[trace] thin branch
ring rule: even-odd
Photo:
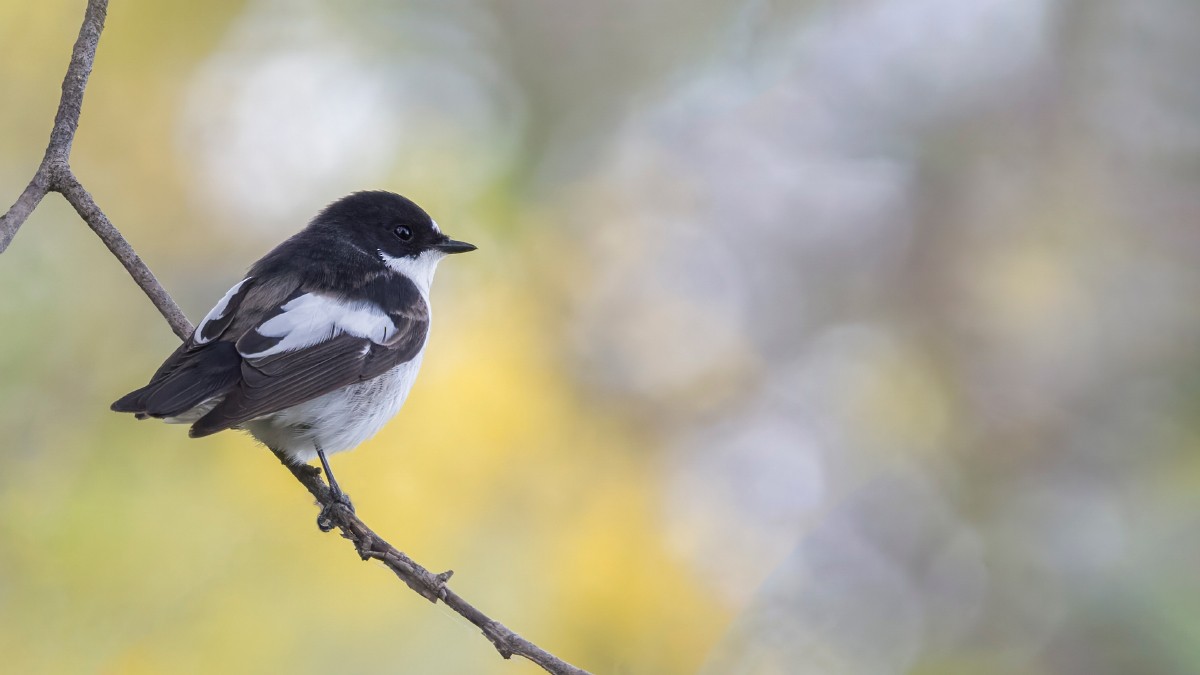
[[[8,211],[0,217],[0,253],[4,252],[19,228],[39,204],[50,188],[50,184],[44,164],[37,171],[28,185]]]
[[[166,320],[176,335],[182,340],[187,340],[194,328],[182,311],[137,254],[129,243],[108,219],[73,173],[68,168],[61,179],[60,191],[80,216],[100,238],[149,298]]]
[[[89,0],[80,32],[62,88],[62,94],[46,153],[33,178],[14,204],[0,219],[0,254],[5,251],[18,230],[48,192],[60,192],[109,249],[153,303],[180,339],[186,339],[194,329],[183,313],[128,242],[112,224],[71,170],[69,156],[79,120],[83,97],[106,15],[107,0]],[[573,666],[535,645],[486,615],[448,588],[452,572],[433,574],[377,535],[351,511],[334,498],[315,466],[293,464],[277,452],[280,460],[325,510],[333,524],[352,542],[363,560],[378,559],[413,590],[432,602],[441,601],[476,626],[506,660],[514,655],[524,657],[553,675],[589,675],[586,671]]]
[[[181,310],[124,238],[111,223],[74,175],[69,164],[69,156],[79,122],[84,94],[93,65],[96,51],[106,18],[107,0],[89,0],[79,34],[72,50],[71,60],[62,85],[62,91],[48,145],[42,160],[29,184],[9,210],[0,219],[0,254],[5,251],[17,232],[48,192],[59,192],[70,202],[77,212],[113,253],[165,318],[176,335],[185,340],[193,329]]]
[[[4,252],[18,230],[48,191],[61,191],[60,179],[67,168],[69,155],[79,120],[84,92],[92,69],[96,50],[106,17],[107,0],[89,0],[79,34],[73,48],[71,61],[61,87],[62,92],[46,152],[30,184],[10,209],[0,219],[0,253]]]
[[[79,35],[73,47],[71,61],[62,85],[62,94],[46,154],[47,158],[54,157],[66,164],[78,126],[84,93],[92,70],[96,51],[104,25],[107,9],[107,0],[89,0]]]
[[[345,506],[335,500],[317,468],[306,464],[294,464],[285,456],[277,452],[277,457],[310,492],[345,538],[351,541],[363,560],[375,559],[382,562],[413,590],[432,602],[440,600],[480,629],[502,656],[507,659],[514,655],[526,658],[551,673],[566,675],[588,675],[586,671],[569,664],[518,635],[500,623],[491,619],[447,587],[452,571],[434,574],[382,539]]]

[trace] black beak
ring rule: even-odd
[[[474,245],[466,242],[453,240],[447,240],[435,245],[434,248],[444,253],[449,254],[463,253],[473,251],[478,248]]]

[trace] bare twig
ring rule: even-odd
[[[569,664],[518,635],[503,625],[491,619],[447,587],[452,571],[433,574],[377,535],[350,510],[334,499],[330,490],[322,479],[320,469],[306,464],[294,464],[282,454],[276,453],[277,457],[310,492],[345,538],[352,542],[363,560],[375,559],[382,562],[413,590],[432,602],[440,600],[480,629],[505,659],[515,655],[524,657],[551,673],[569,675],[587,675],[586,671]]]
[[[83,219],[114,254],[167,320],[176,335],[185,340],[193,328],[178,306],[120,233],[110,222],[72,172],[69,163],[71,147],[78,127],[84,93],[92,69],[96,51],[106,16],[107,0],[89,0],[80,32],[72,51],[71,61],[62,85],[62,93],[46,152],[30,183],[10,209],[0,219],[0,254],[5,251],[19,229],[48,192],[58,192],[64,195]]]
[[[5,251],[18,230],[49,192],[60,192],[121,263],[163,316],[180,339],[186,339],[194,329],[178,306],[72,172],[69,163],[70,151],[78,125],[83,97],[106,15],[107,0],[89,0],[78,39],[75,44],[46,153],[33,178],[10,209],[0,217],[0,254]],[[432,602],[441,601],[479,628],[503,657],[522,656],[554,675],[589,675],[585,671],[569,664],[535,645],[484,614],[448,588],[447,583],[453,572],[433,574],[377,535],[351,511],[334,498],[315,466],[293,464],[277,452],[280,460],[325,510],[333,524],[352,542],[363,560],[378,559],[413,590]]]
[[[60,191],[62,177],[69,172],[68,159],[79,119],[84,91],[92,69],[95,53],[106,15],[107,0],[89,0],[79,35],[73,48],[71,61],[62,85],[62,93],[45,155],[29,185],[8,212],[0,217],[0,254],[6,249],[17,231],[48,191]]]
[[[59,190],[80,216],[100,238],[149,298],[166,320],[175,334],[183,341],[191,335],[193,327],[182,311],[130,245],[94,201],[89,193],[68,169],[62,178]]]

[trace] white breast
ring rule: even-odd
[[[416,357],[375,378],[337,390],[271,415],[247,423],[243,426],[259,440],[270,447],[281,450],[297,461],[308,462],[316,457],[315,443],[319,443],[327,455],[351,449],[375,435],[401,408],[416,379],[423,357],[423,350]]]

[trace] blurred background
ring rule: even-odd
[[[558,655],[598,674],[1200,673],[1200,64],[1200,5],[1190,0],[686,0],[579,2],[516,0],[112,2],[72,159],[78,175],[194,321],[203,315],[250,263],[337,197],[363,187],[397,190],[422,204],[451,235],[479,244],[479,252],[444,263],[432,293],[436,317],[422,375],[401,415],[376,438],[333,463],[365,521],[431,570],[455,569],[453,588],[492,616]],[[335,536],[317,532],[310,498],[266,451],[236,432],[190,441],[183,429],[110,414],[108,403],[145,380],[177,342],[163,320],[60,197],[49,195],[0,260],[0,651],[8,673],[540,673],[525,661],[504,662],[466,621],[421,599]],[[20,193],[42,156],[83,0],[0,3],[0,194],[6,207]]]

